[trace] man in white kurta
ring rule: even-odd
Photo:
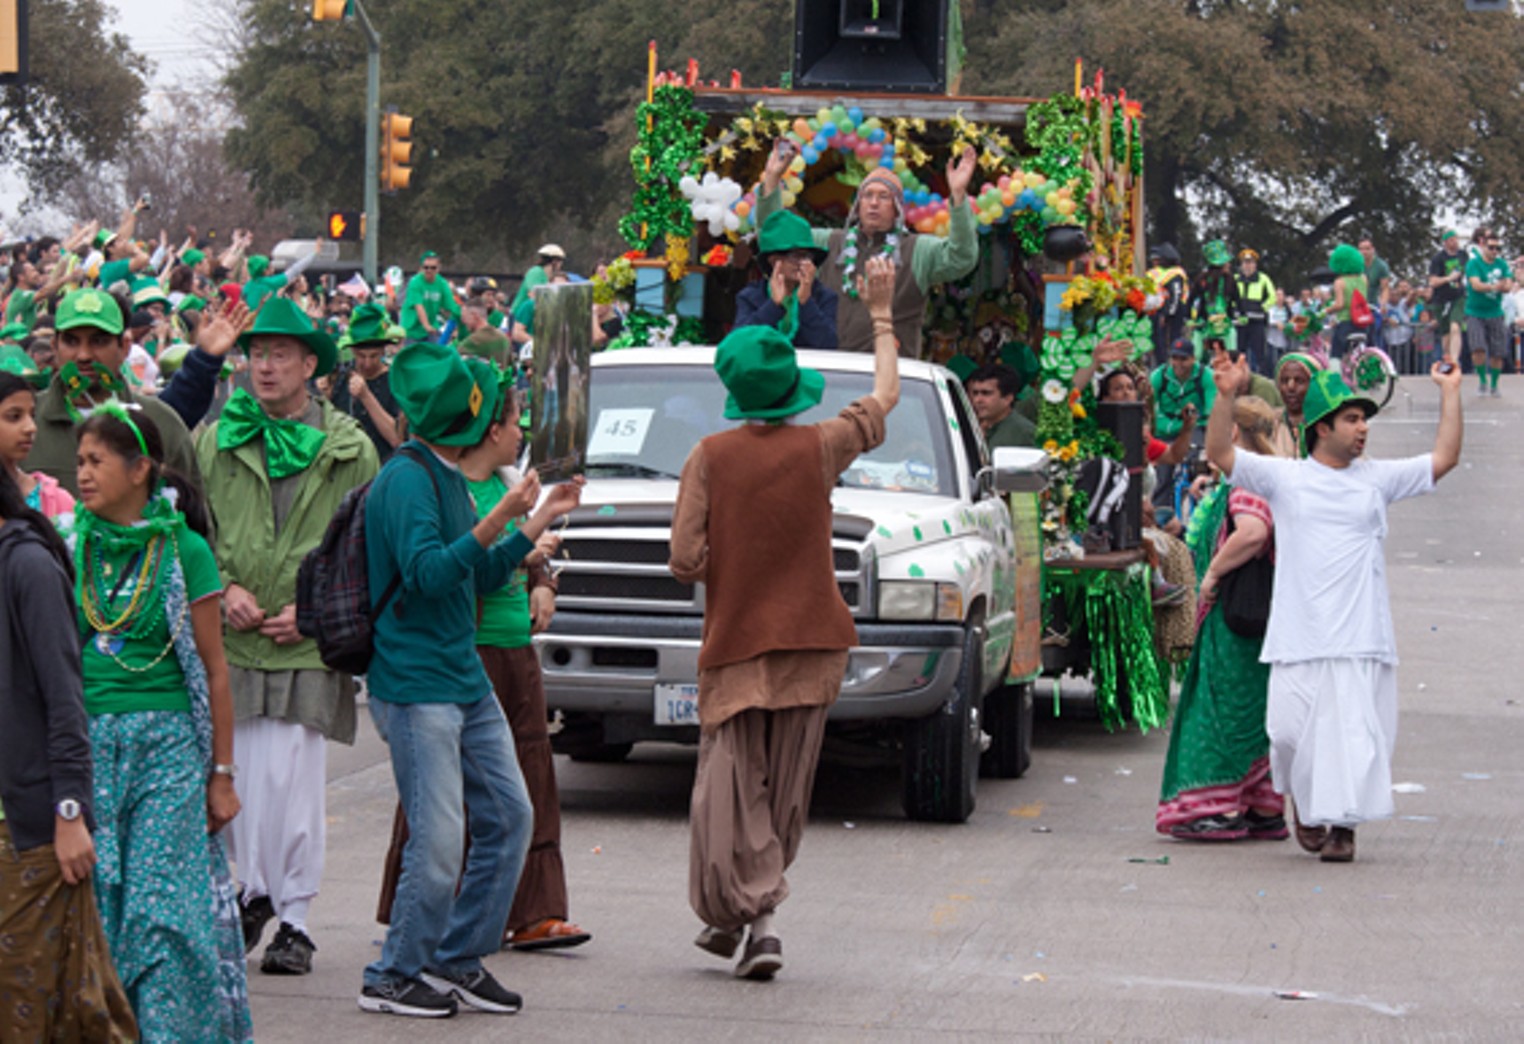
[[[1266,498],[1276,523],[1276,560],[1271,611],[1260,659],[1272,665],[1266,713],[1274,789],[1294,797],[1299,842],[1331,863],[1353,860],[1355,825],[1392,815],[1391,760],[1397,729],[1396,649],[1383,552],[1389,503],[1425,493],[1458,462],[1461,443],[1460,371],[1445,373],[1437,364],[1431,375],[1441,389],[1441,416],[1433,453],[1399,460],[1377,461],[1364,458],[1368,418],[1377,411],[1376,403],[1353,394],[1336,372],[1316,374],[1304,404],[1306,460],[1264,457],[1233,447],[1231,409],[1214,409],[1207,436],[1208,457],[1239,487]],[[1248,363],[1241,359],[1225,363],[1214,373],[1220,398],[1233,399]]]

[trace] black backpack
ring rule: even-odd
[[[302,559],[296,585],[296,622],[299,633],[316,641],[321,659],[329,669],[353,675],[366,674],[372,657],[374,626],[401,585],[401,572],[388,583],[379,600],[371,602],[365,532],[366,502],[373,480],[354,488],[343,498],[320,542]],[[429,476],[437,498],[440,494],[438,483],[424,459],[404,446],[397,451],[422,467]]]

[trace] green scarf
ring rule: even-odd
[[[142,519],[129,525],[123,525],[109,521],[95,514],[81,503],[75,507],[72,525],[65,535],[77,539],[81,548],[87,538],[102,550],[113,554],[140,549],[156,537],[174,535],[185,523],[184,515],[177,510],[175,490],[162,485],[149,498],[144,508]]]
[[[218,423],[217,446],[219,451],[233,449],[261,436],[265,442],[266,461],[269,477],[278,480],[299,473],[312,465],[325,441],[327,433],[296,420],[270,418],[258,401],[244,389],[239,389],[231,397],[224,408]]]

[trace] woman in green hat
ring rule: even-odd
[[[1349,244],[1339,244],[1329,255],[1328,266],[1337,277],[1332,284],[1333,297],[1325,313],[1335,322],[1331,338],[1330,358],[1342,358],[1349,336],[1357,329],[1350,313],[1357,293],[1363,299],[1367,297],[1368,287],[1364,257],[1357,248]]]
[[[893,319],[895,263],[877,256],[866,263],[866,284],[857,288],[872,318],[876,362],[874,390],[831,419],[813,426],[788,422],[821,401],[825,381],[819,372],[799,367],[793,345],[773,326],[740,326],[716,350],[715,367],[729,394],[724,415],[745,424],[700,441],[684,466],[672,524],[670,569],[680,582],[706,584],[704,635],[699,657],[700,752],[691,806],[690,904],[705,925],[695,944],[718,957],[731,958],[750,929],[736,977],[769,980],[783,964],[772,912],[789,892],[784,874],[799,847],[828,709],[837,698],[856,630],[833,577],[831,495],[837,478],[859,455],[883,442],[886,416],[899,399],[899,380]]]
[[[815,278],[817,267],[825,259],[827,251],[815,247],[810,227],[804,219],[787,211],[776,211],[763,222],[758,241],[759,260],[765,279],[751,283],[737,295],[735,326],[765,325],[782,329],[797,348],[837,348],[837,294]]]

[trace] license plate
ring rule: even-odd
[[[654,693],[654,723],[658,725],[699,725],[698,702],[698,684],[657,684]]]

